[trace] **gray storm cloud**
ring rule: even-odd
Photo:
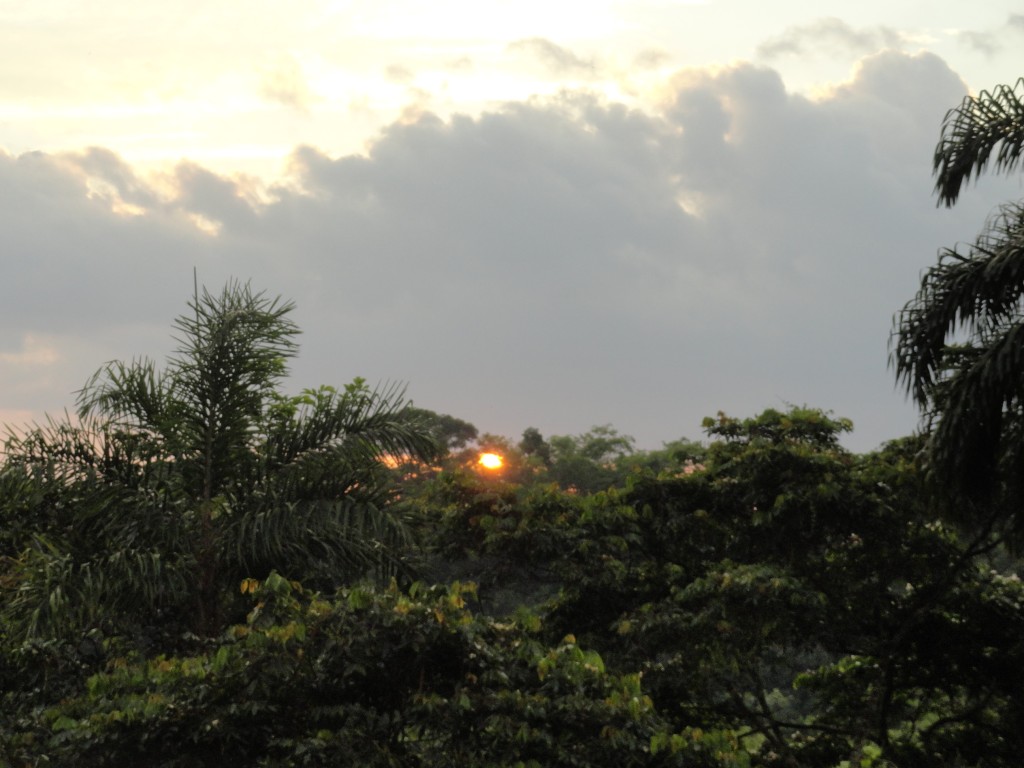
[[[608,421],[647,447],[684,435],[698,438],[700,419],[721,409],[739,416],[788,402],[832,409],[858,425],[852,445],[863,450],[912,430],[916,416],[894,387],[885,357],[892,315],[914,292],[918,275],[942,245],[971,237],[1004,188],[995,182],[971,194],[953,212],[934,208],[929,161],[942,115],[966,92],[960,79],[935,56],[886,53],[865,60],[853,81],[816,101],[789,93],[774,70],[747,65],[675,76],[661,111],[645,112],[582,95],[510,105],[477,117],[424,117],[390,126],[364,155],[332,157],[311,146],[294,150],[289,179],[257,196],[243,182],[185,163],[161,185],[148,185],[109,149],[62,155],[0,155],[0,218],[12,280],[3,282],[1,353],[25,356],[25,338],[44,338],[67,365],[47,359],[47,387],[28,388],[33,366],[3,369],[14,397],[7,410],[63,407],[91,370],[107,359],[167,351],[170,322],[191,294],[193,266],[210,287],[234,276],[297,301],[304,350],[293,371],[297,387],[352,379],[405,380],[416,403],[470,420],[482,429],[515,437],[530,424],[547,433],[576,433]]]

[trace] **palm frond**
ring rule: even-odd
[[[105,459],[118,452],[108,444],[109,433],[105,431],[101,423],[90,418],[83,419],[76,425],[66,413],[63,419],[55,419],[48,416],[46,422],[23,434],[11,435],[4,446],[8,466],[19,465],[36,478],[51,482],[72,482],[101,474]]]
[[[428,422],[422,417],[408,411],[404,395],[404,387],[396,384],[391,384],[350,401],[339,403],[339,415],[346,423],[347,447],[355,453],[377,460],[385,456],[407,456],[420,460],[428,460],[437,456],[441,447]]]
[[[248,284],[230,282],[217,297],[205,290],[189,304],[195,316],[184,314],[176,319],[174,325],[180,335],[174,336],[180,345],[171,361],[171,372],[181,385],[180,396],[192,399],[199,408],[216,407],[225,396],[233,396],[243,400],[272,391],[288,371],[287,360],[295,355],[298,346],[294,339],[300,330],[288,316],[294,309],[294,303],[252,292]]]
[[[168,373],[174,384],[173,421],[183,433],[184,453],[193,463],[195,496],[209,499],[222,491],[236,464],[245,463],[251,454],[251,443],[261,421],[266,402],[276,386],[288,372],[287,360],[295,354],[298,329],[288,316],[295,306],[291,303],[268,298],[262,293],[253,293],[248,284],[230,282],[217,297],[205,290],[191,302],[192,315],[182,315],[175,322],[179,347],[169,366]]]
[[[34,546],[24,551],[5,568],[5,578],[10,588],[1,615],[6,624],[23,640],[72,636],[129,614],[136,621],[154,617],[160,608],[182,602],[189,593],[189,575],[192,570],[185,564],[167,562],[160,552],[125,549],[96,553],[92,559],[78,560],[55,542],[41,536],[36,538]]]
[[[955,249],[941,251],[939,262],[924,274],[918,293],[897,316],[891,343],[890,363],[894,366],[897,378],[920,405],[926,404],[944,366],[944,350],[958,332],[966,333],[968,338],[978,341],[997,333],[1002,324],[1014,321],[1020,315],[1024,284],[1024,204],[1006,204],[992,217],[974,243],[963,254]]]
[[[263,577],[272,570],[322,586],[335,587],[344,581],[369,577],[386,578],[398,574],[403,568],[402,553],[412,544],[411,534],[404,522],[391,511],[362,500],[345,497],[336,500],[276,501],[256,509],[248,509],[232,519],[230,534],[224,537],[223,561],[233,563],[233,578]]]
[[[934,155],[934,169],[937,176],[936,188],[939,204],[951,206],[956,202],[963,186],[984,171],[995,153],[995,171],[1012,171],[1019,164],[1024,146],[1024,78],[1020,78],[1014,86],[1001,85],[990,91],[983,91],[976,97],[966,97],[960,105],[946,114],[942,127],[941,138]]]
[[[161,440],[142,430],[134,430],[104,422],[90,414],[76,422],[66,413],[63,419],[47,418],[46,422],[23,434],[11,435],[5,445],[6,467],[19,467],[37,482],[67,489],[82,483],[99,481],[127,488],[136,488],[147,483],[157,482],[168,473],[168,457]]]
[[[129,428],[156,431],[166,422],[167,403],[171,395],[167,390],[167,383],[152,361],[144,358],[127,363],[113,360],[100,368],[76,394],[79,418],[84,419],[93,416],[105,419],[108,423],[121,425]]]
[[[1021,409],[1024,394],[1019,383],[1024,380],[1024,322],[1016,322],[1007,326],[998,337],[987,338],[982,346],[951,351],[950,375],[933,392],[935,410],[938,415],[935,430],[929,441],[932,466],[942,478],[975,494],[993,490],[999,455],[1007,436],[1007,425]]]
[[[26,640],[57,634],[69,628],[79,626],[81,607],[92,602],[75,593],[80,590],[81,582],[71,577],[74,567],[72,558],[44,537],[37,537],[36,546],[21,553],[18,558],[10,559],[5,567],[6,597],[2,609],[2,618],[13,636]]]
[[[302,460],[312,454],[332,454],[336,461],[374,463],[388,455],[406,455],[419,459],[427,459],[436,455],[440,447],[427,422],[420,417],[411,416],[404,398],[404,389],[398,385],[388,385],[372,391],[358,381],[341,392],[329,387],[307,391],[294,400],[294,410],[289,417],[269,420],[265,456],[275,469]]]

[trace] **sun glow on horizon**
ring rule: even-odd
[[[490,452],[485,452],[480,454],[478,461],[478,464],[482,467],[489,470],[496,470],[501,468],[504,463],[503,457],[498,454]]]

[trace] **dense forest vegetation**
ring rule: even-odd
[[[1022,541],[1024,204],[1000,208],[966,252],[946,251],[923,277],[920,292],[895,319],[892,354],[895,373],[927,415],[922,432],[858,456],[840,446],[850,422],[809,406],[705,421],[705,437],[643,452],[610,425],[580,435],[547,437],[530,427],[518,441],[482,433],[464,420],[411,405],[398,388],[370,389],[363,380],[286,395],[281,389],[297,347],[291,305],[233,282],[217,294],[199,290],[174,327],[179,350],[162,366],[145,359],[105,365],[79,392],[76,413],[7,438],[0,477],[0,765],[9,766],[808,766],[1017,766],[1024,749],[1024,589],[1018,577]],[[947,116],[936,158],[940,203],[952,204],[974,173],[1015,170],[1024,146],[1023,81],[967,100]],[[503,456],[501,467],[483,468],[476,459],[484,451]]]

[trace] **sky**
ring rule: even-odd
[[[21,427],[74,408],[75,391],[107,360],[164,359],[174,348],[170,325],[193,295],[193,274],[215,293],[232,277],[295,302],[302,345],[287,390],[365,379],[372,384],[402,382],[415,405],[469,420],[482,431],[517,439],[531,425],[549,437],[609,423],[647,449],[681,437],[700,439],[705,415],[754,416],[765,408],[818,407],[855,422],[847,447],[863,452],[916,429],[919,418],[887,367],[892,322],[941,248],[972,241],[996,204],[1022,195],[1021,177],[984,178],[949,209],[936,207],[931,162],[944,114],[966,96],[1024,76],[1024,16],[1014,2],[816,2],[735,0],[614,2],[310,0],[289,4],[261,1],[38,0],[28,3],[0,2],[0,422]]]

